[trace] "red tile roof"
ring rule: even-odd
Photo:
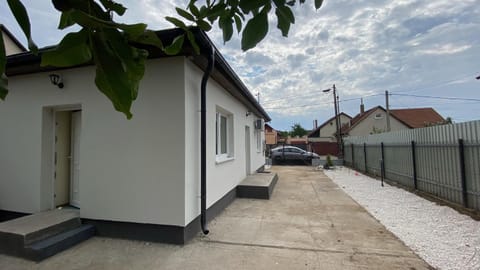
[[[410,109],[398,109],[390,110],[391,114],[411,128],[419,128],[428,126],[430,124],[436,124],[445,122],[445,119],[432,108],[414,108]]]

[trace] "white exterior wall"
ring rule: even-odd
[[[249,110],[241,103],[222,88],[217,82],[210,78],[207,85],[207,207],[209,207],[238,185],[246,176],[245,135],[245,126],[250,126],[250,133],[251,173],[266,163],[263,151],[257,152],[254,134],[254,121],[257,117],[252,114],[247,117],[245,113]],[[186,77],[185,82],[185,95],[186,101],[185,112],[186,116],[185,127],[185,169],[185,224],[189,223],[200,214],[200,85],[203,72],[190,61],[185,60]],[[215,140],[216,106],[224,108],[233,114],[234,132],[234,159],[218,164],[216,163]],[[261,132],[262,144],[265,138],[263,132]]]
[[[10,55],[17,54],[23,52],[21,48],[19,48],[15,42],[6,34],[2,31],[1,32],[4,42],[6,54],[7,56]]]
[[[386,112],[378,108],[374,112],[370,114],[367,118],[363,120],[350,130],[349,136],[357,136],[368,135],[372,133],[374,128],[380,131],[385,132],[387,131]],[[390,116],[390,123],[391,131],[396,131],[406,129],[410,129],[392,116]],[[380,114],[382,117],[378,119],[375,119],[375,115]]]
[[[97,90],[94,84],[94,67],[88,67],[60,71],[66,88],[61,89],[51,84],[47,73],[41,73],[9,77],[10,92],[5,101],[0,103],[0,121],[2,128],[0,132],[0,209],[21,212],[35,212],[53,208],[53,185],[50,155],[48,151],[52,152],[53,142],[45,139],[46,134],[52,134],[51,110],[45,107],[72,104],[82,105],[82,126],[80,144],[80,212],[82,218],[176,225],[184,226],[185,216],[185,171],[183,162],[185,153],[184,134],[185,105],[184,78],[184,61],[182,57],[150,60],[137,99],[133,106],[133,120],[127,120],[124,115],[114,110],[109,100]]]

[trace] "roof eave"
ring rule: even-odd
[[[194,53],[190,43],[185,42],[183,49],[178,55],[183,56],[191,56],[194,63],[205,71],[207,59],[205,56],[210,50],[211,45],[215,48],[215,69],[212,75],[216,75],[215,79],[221,80],[226,90],[241,101],[253,112],[264,119],[267,122],[271,121],[270,117],[253,96],[223,57],[205,32],[197,28],[192,28],[191,31],[193,32],[201,51],[200,56]],[[41,53],[54,47],[51,46],[41,49],[38,55],[35,55],[30,52],[21,53],[7,57],[7,76],[12,76],[40,72],[64,69],[67,68],[47,67],[40,67]],[[175,27],[174,29],[161,30],[156,32],[167,43],[184,31]],[[154,47],[148,46],[144,48],[150,51],[150,58],[156,58],[171,57],[166,55],[160,50]],[[92,65],[92,63],[87,63],[76,67]],[[231,89],[233,86],[237,91]]]

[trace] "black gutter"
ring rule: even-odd
[[[210,232],[207,228],[206,212],[207,208],[206,195],[207,190],[206,175],[206,158],[207,160],[206,146],[207,142],[206,141],[206,88],[207,82],[214,68],[215,56],[215,50],[213,46],[211,46],[209,51],[208,60],[208,65],[206,69],[202,78],[201,85],[201,226],[202,232],[206,235]]]

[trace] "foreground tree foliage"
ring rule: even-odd
[[[55,9],[62,13],[58,28],[63,29],[76,25],[81,27],[80,31],[66,34],[57,46],[41,53],[41,66],[70,67],[91,62],[96,66],[95,83],[98,89],[110,99],[115,109],[125,114],[128,119],[132,118],[131,106],[138,94],[139,84],[144,74],[148,52],[138,46],[145,45],[155,46],[170,55],[178,54],[187,39],[196,53],[200,53],[190,27],[195,26],[205,31],[210,31],[216,22],[222,31],[224,43],[232,38],[234,28],[241,36],[241,48],[245,51],[256,46],[268,33],[268,16],[273,13],[277,20],[277,27],[286,38],[291,25],[296,22],[291,7],[302,4],[306,0],[208,0],[204,1],[190,0],[186,9],[176,8],[179,18],[165,17],[169,22],[183,30],[183,34],[179,35],[170,44],[165,45],[152,30],[147,29],[147,25],[143,23],[133,24],[116,23],[113,19],[113,13],[120,17],[127,11],[124,6],[111,0],[51,0]],[[38,55],[38,49],[32,38],[31,26],[27,11],[21,0],[7,0],[10,10],[27,38],[29,51]],[[6,57],[3,38],[0,34],[0,97],[3,101],[8,93],[8,80],[5,73]],[[321,8],[323,0],[314,0],[315,9]]]

